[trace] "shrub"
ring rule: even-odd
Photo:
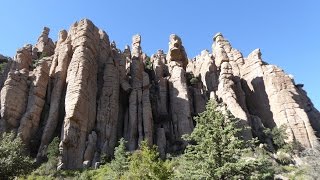
[[[44,179],[42,178],[50,179],[54,179],[54,177],[58,176],[60,172],[57,171],[57,167],[59,151],[59,143],[60,141],[58,137],[55,137],[49,145],[48,144],[47,153],[48,161],[44,163],[39,167],[37,169],[32,172],[30,176],[28,176],[28,179]]]
[[[145,70],[153,70],[153,64],[150,59],[151,58],[147,56],[145,62]]]
[[[285,147],[287,143],[284,141],[288,138],[286,132],[286,128],[288,128],[284,125],[281,125],[278,129],[278,127],[273,128],[271,132],[271,133],[273,140],[274,145],[279,149],[283,148]]]
[[[295,151],[299,152],[303,151],[303,147],[302,146],[299,142],[294,139],[293,140],[292,142],[288,143],[286,141],[288,138],[286,131],[287,127],[286,125],[282,125],[279,127],[275,127],[271,130],[267,128],[264,131],[265,134],[271,137],[276,150],[280,150],[287,153],[294,153]]]
[[[0,73],[3,73],[4,70],[7,64],[8,63],[4,62],[0,64]]]
[[[192,79],[191,77],[190,84],[193,85],[194,85],[198,83],[199,82],[198,78],[194,77]]]
[[[59,147],[60,139],[57,137],[56,136],[48,146],[47,151],[47,156],[49,160],[52,159],[54,159],[58,157],[59,153]]]
[[[142,180],[157,179],[170,179],[172,175],[173,171],[172,173],[171,167],[168,163],[164,162],[159,158],[159,154],[157,151],[155,146],[151,147],[149,147],[146,141],[142,141],[140,145],[140,150],[135,151],[130,158],[129,167],[128,171],[127,171],[123,177],[125,179]]]
[[[24,150],[24,146],[20,138],[18,136],[16,139],[14,133],[3,133],[0,137],[0,177],[4,179],[11,179],[15,176],[23,175],[28,173],[32,170],[33,166],[33,162],[32,159],[25,155]]]
[[[295,162],[291,159],[293,158],[287,153],[280,150],[280,151],[277,152],[276,157],[277,162],[282,165],[287,165],[292,164]]]

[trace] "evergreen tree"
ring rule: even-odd
[[[114,156],[115,156],[113,161],[112,159],[110,166],[112,173],[111,173],[114,178],[114,179],[118,179],[122,176],[123,176],[126,171],[128,170],[129,161],[128,157],[129,158],[130,153],[126,151],[125,142],[126,144],[126,142],[122,137],[119,141],[119,147],[118,145],[115,149]]]
[[[179,165],[174,172],[177,179],[256,179],[254,178],[265,179],[272,176],[272,173],[268,167],[270,164],[263,160],[254,158],[244,158],[243,154],[250,151],[246,144],[250,144],[241,139],[238,134],[243,130],[237,127],[238,120],[228,113],[226,115],[217,110],[215,103],[213,101],[209,101],[204,112],[199,114],[199,116],[195,118],[197,124],[194,130],[191,134],[184,137],[189,143],[185,151],[185,152],[179,160]]]

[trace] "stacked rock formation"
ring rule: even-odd
[[[156,144],[163,159],[167,153],[178,152],[184,149],[186,143],[181,137],[192,132],[195,125],[193,117],[204,111],[206,102],[211,98],[222,104],[235,116],[240,119],[240,126],[252,128],[244,131],[242,135],[246,140],[255,137],[263,138],[262,133],[263,127],[272,128],[286,125],[290,141],[298,141],[304,148],[311,148],[319,145],[320,129],[320,113],[313,105],[300,84],[296,84],[291,77],[278,67],[263,62],[260,50],[255,50],[246,58],[237,50],[219,33],[214,36],[212,52],[205,50],[189,61],[181,39],[176,35],[170,35],[168,53],[159,50],[149,58],[142,50],[140,34],[132,37],[132,47],[126,46],[123,51],[117,48],[115,42],[110,42],[108,35],[96,27],[89,19],[84,19],[72,25],[69,31],[61,30],[56,44],[49,37],[49,28],[44,28],[35,46],[27,45],[17,51],[15,58],[8,62],[6,70],[2,72],[0,133],[13,131],[22,139],[31,155],[41,161],[50,143],[56,135],[61,139],[59,147],[60,153],[58,169],[78,169],[86,167],[96,167],[103,157],[112,158],[115,146],[122,136],[127,142],[127,149],[132,151],[138,148],[141,141],[147,141],[149,145]],[[270,143],[270,139],[264,139],[265,143]]]
[[[127,125],[124,126],[128,128],[128,146],[129,150],[135,150],[138,146],[138,144],[143,140],[147,140],[148,144],[152,144],[153,140],[152,119],[152,114],[150,101],[149,94],[149,87],[150,83],[148,74],[144,70],[142,51],[140,44],[141,42],[141,35],[134,35],[132,41],[131,63],[130,66],[130,77],[131,75],[130,83],[132,90],[129,97],[129,116]]]
[[[170,35],[169,50],[166,58],[168,62],[170,76],[169,81],[169,95],[172,118],[173,138],[179,140],[183,134],[188,134],[192,132],[194,126],[192,121],[189,100],[189,96],[187,84],[186,71],[186,67],[188,63],[188,59],[180,38],[175,34]]]

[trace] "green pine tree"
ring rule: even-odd
[[[271,165],[266,161],[262,159],[252,158],[245,158],[242,156],[250,150],[246,144],[252,144],[246,142],[239,137],[240,132],[243,130],[237,127],[238,120],[229,113],[225,115],[218,111],[214,102],[213,101],[209,101],[206,107],[206,111],[199,114],[199,116],[195,118],[197,124],[194,130],[191,134],[184,137],[189,143],[184,153],[181,158],[178,158],[179,162],[175,170],[175,175],[177,179],[267,179],[272,177],[272,171],[267,167]]]
[[[111,161],[110,167],[112,171],[112,175],[114,178],[115,179],[120,179],[121,175],[122,177],[127,170],[128,172],[129,158],[130,153],[126,151],[125,142],[126,144],[126,142],[122,137],[119,141],[119,145],[115,148],[114,155],[114,160]]]

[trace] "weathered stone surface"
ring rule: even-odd
[[[160,118],[164,118],[168,116],[169,115],[168,106],[168,81],[167,76],[169,75],[168,68],[166,65],[166,62],[165,55],[162,50],[158,50],[157,54],[152,55],[151,60],[153,63],[153,67],[155,75],[154,81],[156,88],[155,97],[156,95],[156,110],[157,114]]]
[[[240,119],[241,126],[246,127],[250,126],[250,119],[248,116],[247,109],[245,103],[245,96],[241,87],[240,80],[237,80],[237,76],[235,76],[231,65],[229,62],[229,58],[226,52],[230,52],[231,48],[230,44],[224,39],[221,33],[218,33],[214,38],[215,41],[213,47],[213,55],[215,58],[215,63],[217,67],[219,67],[220,74],[219,75],[219,82],[218,89],[216,93],[217,97],[224,102],[227,106],[228,110],[236,117]],[[243,134],[244,138],[248,139],[252,138],[252,134],[249,130],[245,130]]]
[[[91,131],[93,132],[88,136],[88,141],[86,143],[86,149],[84,153],[83,161],[83,165],[86,169],[87,168],[91,166],[91,163],[94,157],[95,151],[97,140],[97,133],[96,135],[95,131]]]
[[[319,144],[310,123],[307,114],[294,97],[299,95],[290,77],[287,75],[280,69],[272,65],[266,65],[264,68],[264,79],[266,90],[270,104],[270,111],[272,112],[274,121],[278,127],[282,125],[287,125],[288,127],[287,133],[291,142],[294,138],[299,142],[305,147],[313,147]]]
[[[28,145],[30,140],[35,134],[38,129],[39,125],[40,117],[45,101],[45,99],[49,77],[49,69],[48,65],[46,61],[43,61],[39,63],[39,65],[33,70],[31,82],[32,80],[32,82],[30,86],[29,93],[28,102],[27,106],[26,111],[22,117],[18,131],[18,134],[21,138],[24,144]]]
[[[191,98],[189,98],[190,104],[191,102],[192,115],[195,116],[204,111],[205,109],[206,104],[208,99],[206,94],[203,89],[205,89],[204,88],[201,81],[198,82],[191,85],[193,86],[189,87],[189,90]]]
[[[218,86],[219,81],[218,80],[218,75],[217,68],[215,64],[213,56],[207,51],[209,50],[203,50],[200,55],[196,56],[194,60],[189,62],[187,69],[187,72],[193,73],[194,76],[199,78],[203,85],[203,90],[209,92],[216,91]]]
[[[297,140],[299,142],[305,147],[314,147],[319,143],[316,139],[316,137],[307,114],[304,109],[303,103],[300,99],[295,97],[301,97],[290,76],[285,74],[282,70],[275,66],[271,65],[266,65],[261,58],[261,53],[259,49],[256,49],[250,54],[245,62],[242,74],[246,84],[247,90],[246,89],[247,100],[247,104],[249,104],[249,109],[251,113],[260,117],[264,125],[271,128],[276,126],[287,125],[287,133],[289,137],[289,141]]]
[[[32,45],[28,44],[23,47],[17,50],[17,53],[15,57],[14,56],[14,60],[15,64],[12,67],[13,70],[18,70],[25,69],[29,71],[29,70],[32,65]]]
[[[169,60],[169,71],[170,75],[169,82],[169,86],[170,108],[171,108],[173,135],[175,140],[182,141],[181,136],[185,134],[190,134],[192,131],[194,126],[192,120],[191,116],[189,100],[188,89],[186,81],[186,70],[185,72],[186,65],[185,60],[187,59],[186,54],[182,45],[181,39],[175,35],[170,35],[169,51],[167,55],[167,60]]]
[[[2,73],[0,75],[0,90],[1,90],[4,84],[4,83],[8,77],[9,71],[10,73],[11,66],[13,66],[14,62],[13,60],[8,60],[5,65],[4,65],[2,69]]]
[[[144,71],[144,67],[141,46],[140,47],[141,39],[141,35],[135,35],[132,39],[132,47],[131,56],[132,58],[130,68],[130,73],[131,77],[130,84],[132,86],[132,90],[129,99],[129,119],[127,127],[129,132],[128,135],[128,150],[134,150],[138,147],[137,145],[143,140],[147,140],[148,144],[152,144],[153,142],[152,114],[150,101],[149,96],[149,79],[148,75]]]
[[[156,138],[157,136],[156,144],[157,144],[160,156],[160,158],[164,159],[166,156],[166,144],[165,129],[163,128],[158,128],[156,132]]]
[[[233,80],[232,68],[229,62],[223,62],[221,65],[220,70],[221,70],[219,78],[219,83],[217,93],[218,98],[222,98],[220,99],[226,104],[228,109],[233,115],[241,120],[241,126],[246,127],[248,127],[250,124],[249,120],[248,115],[244,109],[242,108],[238,102],[238,99],[235,92],[236,88],[236,85]],[[248,130],[247,130],[243,133],[244,139],[248,139],[252,138],[252,133]]]
[[[4,84],[4,86],[1,91],[1,112],[0,133],[13,130],[16,131],[19,126],[20,120],[26,109],[27,102],[28,98],[28,70],[23,69],[19,71],[14,71],[10,72],[7,79]]]
[[[99,44],[100,40],[99,30],[95,27],[91,21],[85,19],[74,24],[70,31],[68,38],[71,38],[71,42],[73,53],[68,69],[67,77],[66,81],[67,85],[65,101],[65,115],[61,140],[62,140],[62,158],[61,163],[63,168],[73,169],[82,167],[83,159],[83,155],[85,150],[86,144],[85,144],[88,132],[91,132],[94,126],[96,117],[96,101],[97,85],[97,67],[98,63],[97,60],[98,48],[97,44]]]
[[[120,82],[119,67],[120,55],[114,44],[112,46],[112,56],[108,57],[107,55],[105,58],[105,67],[103,77],[103,85],[101,95],[98,101],[97,123],[96,126],[98,137],[98,147],[101,151],[101,153],[107,155],[107,157],[112,157],[114,148],[117,142],[117,132],[119,105]]]
[[[55,46],[51,38],[49,38],[49,34],[50,30],[48,27],[44,27],[42,32],[35,46],[37,52],[42,54],[42,56],[50,56],[54,54]]]
[[[300,102],[299,105],[303,107],[303,108],[307,114],[311,124],[318,138],[320,137],[320,112],[316,109],[311,101],[308,97],[306,91],[303,90],[301,86],[297,85],[296,86],[297,90],[299,95],[297,95],[293,97],[296,101]]]
[[[213,41],[214,39],[213,50],[213,55],[215,59],[215,64],[219,69],[223,62],[229,62],[229,59],[227,55],[226,51],[224,47],[224,39],[221,33],[218,33],[214,36]]]
[[[153,144],[153,122],[152,111],[151,107],[149,90],[150,86],[150,82],[148,74],[145,72],[143,72],[142,100],[142,106],[143,122],[141,122],[141,126],[143,126],[143,129],[139,130],[139,137],[143,137],[143,140],[146,140],[150,146]]]
[[[125,61],[125,70],[126,74],[129,74],[130,72],[130,66],[132,62],[131,59],[131,53],[129,45],[126,45],[124,50],[123,54]]]
[[[172,61],[174,61],[178,64],[179,64],[185,71],[188,64],[187,54],[186,53],[180,37],[174,34],[171,34],[169,40],[169,50],[167,54],[166,58],[169,63]]]
[[[272,112],[270,110],[270,103],[268,97],[266,93],[265,86],[263,79],[263,72],[262,65],[263,63],[261,59],[261,53],[259,49],[255,49],[249,56],[246,60],[241,70],[242,78],[242,83],[246,96],[247,105],[250,113],[259,117],[267,128],[271,128],[275,127],[275,125]]]
[[[68,67],[71,59],[72,53],[71,45],[69,38],[67,41],[66,38],[67,32],[64,30],[59,32],[59,38],[53,59],[49,74],[50,76],[48,87],[48,93],[47,97],[49,97],[46,102],[50,103],[50,106],[44,129],[41,140],[41,144],[39,150],[38,157],[45,153],[41,151],[43,151],[53,138],[53,136],[58,124],[59,116],[62,112],[60,110],[61,102],[65,91],[67,72]]]

